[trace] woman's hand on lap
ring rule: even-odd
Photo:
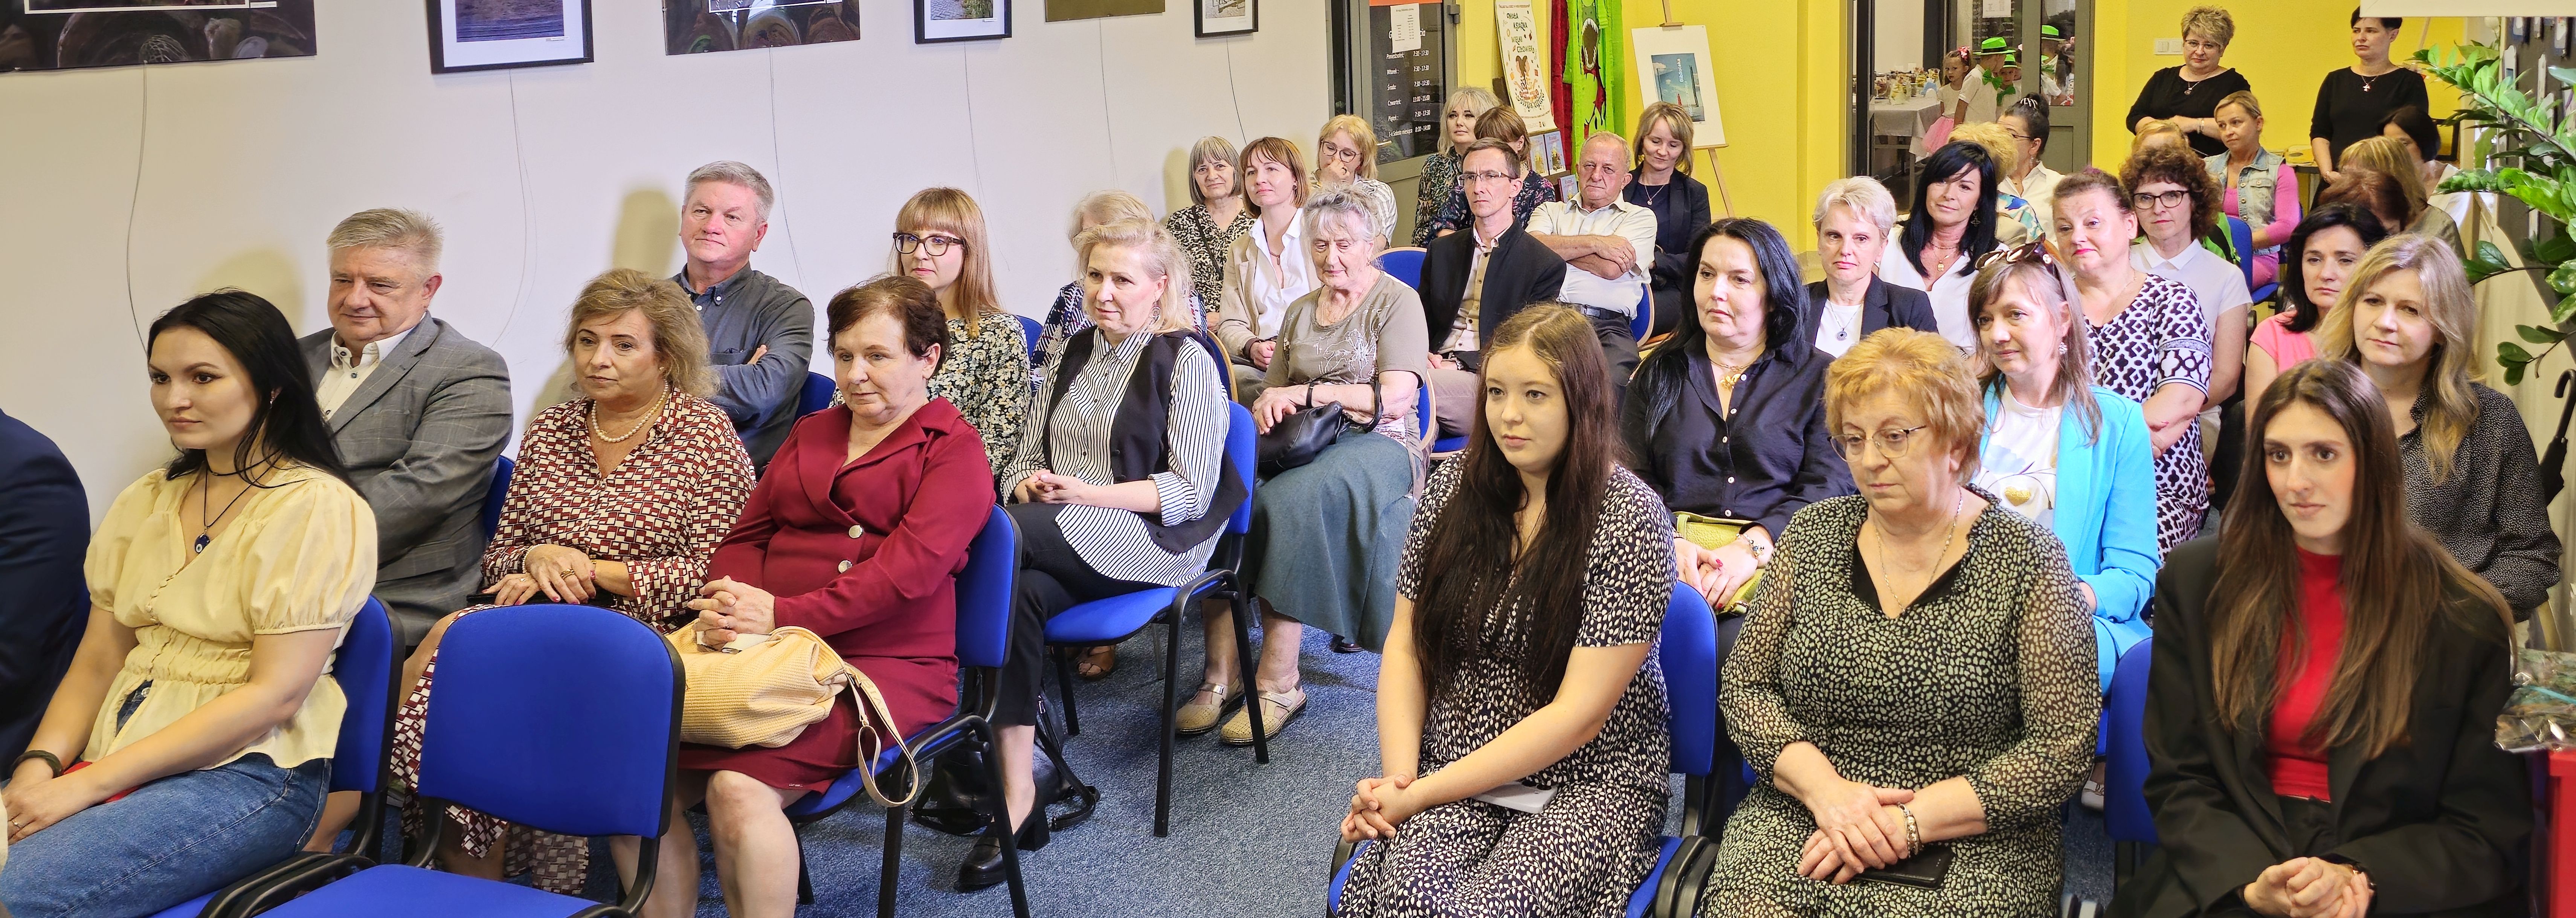
[[[514,573],[502,577],[492,591],[495,605],[508,606],[526,603],[540,592],[535,579],[524,573]]]
[[[728,578],[720,578],[701,586],[702,598],[689,601],[686,606],[698,612],[703,632],[701,640],[710,646],[723,647],[739,636],[769,634],[775,630],[775,596],[762,589]]]
[[[1251,410],[1259,432],[1266,435],[1279,422],[1302,407],[1303,387],[1283,387],[1266,389],[1256,400]]]
[[[557,602],[572,603],[585,602],[595,594],[595,569],[589,556],[579,550],[557,545],[548,544],[531,547],[523,556],[522,569],[549,598]]]
[[[77,772],[31,783],[22,781],[12,783],[0,796],[4,797],[9,820],[8,839],[13,844],[103,801],[115,791],[91,786],[92,782]]]
[[[1806,797],[1805,801],[1818,826],[1818,833],[1840,859],[1845,872],[1856,873],[1862,869],[1885,867],[1900,860],[1905,838],[1902,821],[1890,807],[1911,802],[1915,794],[1909,789],[1883,788],[1845,780]],[[1802,874],[1812,865],[1802,863]]]

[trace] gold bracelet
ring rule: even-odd
[[[1904,804],[1896,804],[1904,821],[1908,847],[1907,853],[1909,857],[1919,852],[1922,844],[1919,822],[1908,806]]]

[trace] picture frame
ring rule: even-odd
[[[916,44],[926,44],[1004,39],[1011,36],[1015,0],[913,0]]]
[[[41,0],[0,0],[0,73],[310,57],[318,53],[314,0]]]
[[[437,74],[594,62],[591,0],[426,0],[431,70]]]
[[[682,55],[857,41],[861,38],[861,18],[858,0],[662,0],[666,55]]]
[[[1632,30],[1633,56],[1642,97],[1649,102],[1662,101],[1678,103],[1693,116],[1693,148],[1722,147],[1726,145],[1706,27],[1701,25],[1647,27]]]
[[[1189,0],[1193,7],[1196,37],[1203,38],[1254,34],[1258,29],[1258,0]]]

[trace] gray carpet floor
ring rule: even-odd
[[[1023,859],[1025,880],[1038,916],[1320,916],[1335,831],[1355,781],[1376,771],[1373,692],[1377,656],[1330,653],[1324,635],[1309,631],[1303,650],[1309,710],[1273,740],[1269,765],[1255,765],[1250,750],[1223,746],[1213,734],[1182,740],[1176,748],[1170,836],[1158,839],[1151,834],[1156,758],[1154,706],[1161,700],[1159,642],[1153,631],[1122,646],[1118,671],[1100,682],[1077,684],[1076,696],[1083,732],[1064,744],[1076,774],[1103,792],[1096,814]],[[862,800],[802,830],[815,903],[798,911],[807,918],[874,915],[884,827],[883,812]],[[911,918],[1009,915],[1008,891],[1002,886],[963,895],[955,891],[955,868],[972,841],[909,825],[904,839],[896,913]],[[2086,898],[2108,900],[2111,849],[2098,814],[2068,807],[2066,889]],[[1195,620],[1184,629],[1180,676],[1184,688],[1195,685],[1201,660]],[[698,916],[726,915],[710,856],[705,861]],[[596,869],[591,887],[604,898],[612,894],[614,877]]]

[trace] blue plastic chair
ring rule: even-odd
[[[1387,249],[1377,259],[1380,268],[1417,291],[1420,286],[1420,275],[1426,252],[1422,247],[1409,246]]]
[[[997,704],[999,674],[1007,656],[1008,638],[1020,552],[1019,534],[1006,512],[996,505],[969,548],[966,566],[956,578],[956,656],[973,681],[973,702],[952,717],[906,738],[918,762],[932,762],[960,744],[972,743],[989,750],[995,738],[989,720]],[[805,795],[785,809],[790,821],[799,826],[825,818],[863,793],[862,775],[854,770],[837,779],[822,792]],[[893,918],[906,808],[886,809],[886,831],[878,900],[878,915]],[[1002,842],[1014,916],[1028,918],[1029,906],[999,795],[985,795],[996,811],[986,813],[988,836]],[[997,756],[985,755],[988,787],[1003,786]],[[800,836],[800,903],[812,904],[812,890],[803,866]],[[895,767],[900,758],[889,748],[876,764],[880,772]]]
[[[488,542],[496,534],[509,485],[514,475],[515,464],[509,456],[496,456],[494,474],[482,508],[482,521],[485,538]]]
[[[361,793],[361,806],[351,824],[351,841],[347,856],[370,860],[381,852],[382,798],[390,740],[388,725],[398,705],[396,648],[388,612],[380,601],[371,596],[358,612],[334,657],[332,675],[347,700],[334,754],[329,791]],[[305,851],[236,883],[157,913],[156,918],[253,914],[267,889],[281,878],[335,856]]]
[[[1640,300],[1632,313],[1630,327],[1632,342],[1641,344],[1646,342],[1655,325],[1655,319],[1650,285],[1640,284]]]
[[[1030,359],[1033,364],[1040,358],[1040,340],[1044,327],[1036,320],[1023,316],[1013,315],[1023,330],[1025,341],[1029,349]]]
[[[1655,652],[1666,686],[1673,772],[1684,776],[1686,788],[1680,836],[1662,836],[1657,863],[1630,897],[1626,914],[1632,918],[1693,915],[1719,845],[1704,834],[1709,818],[1707,789],[1720,763],[1721,716],[1717,704],[1720,672],[1714,611],[1693,588],[1677,582],[1668,605]],[[1341,894],[1360,850],[1373,842],[1342,843],[1327,892],[1328,913],[1338,913]]]
[[[836,385],[833,379],[822,374],[809,371],[800,388],[797,411],[799,417],[829,407]]]
[[[2239,267],[2245,279],[2252,301],[2258,303],[2270,300],[2278,293],[2278,283],[2267,284],[2257,287],[2254,283],[2254,253],[2250,226],[2239,217],[2222,215],[2226,224],[2232,250],[2237,253]]]
[[[1226,522],[1207,571],[1178,587],[1158,587],[1077,605],[1048,620],[1044,636],[1050,649],[1114,645],[1159,622],[1165,626],[1159,762],[1153,835],[1168,836],[1173,749],[1177,738],[1175,719],[1180,627],[1187,611],[1208,596],[1221,597],[1232,603],[1237,643],[1246,699],[1258,698],[1253,682],[1248,620],[1248,588],[1239,580],[1243,537],[1250,527],[1257,460],[1255,427],[1251,415],[1241,403],[1229,403],[1229,424],[1225,452],[1245,488],[1245,498]],[[1080,733],[1070,668],[1059,657],[1055,666],[1068,737]],[[1256,763],[1268,762],[1266,734],[1257,702],[1250,705]]]
[[[281,891],[304,894],[265,913],[276,918],[335,915],[405,918],[412,916],[631,916],[653,888],[659,837],[666,831],[673,797],[684,680],[676,657],[654,629],[613,610],[580,605],[536,604],[486,610],[454,621],[442,640],[437,685],[427,707],[417,793],[429,813],[453,803],[517,824],[570,836],[639,836],[639,874],[614,905],[427,869],[446,820],[436,820],[410,845],[408,863],[373,866],[345,856],[296,874]]]
[[[2105,780],[2104,813],[2107,833],[2115,843],[2114,862],[2115,886],[2124,881],[2143,857],[2145,848],[2158,844],[2158,834],[2142,788],[2150,766],[2143,735],[2143,721],[2152,662],[2152,637],[2134,644],[2117,661],[2100,727],[2110,740]]]

